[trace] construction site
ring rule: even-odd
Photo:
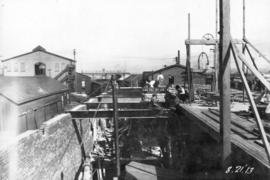
[[[145,71],[141,74],[133,75],[124,71],[120,72],[76,73],[76,51],[73,58],[67,58],[54,54],[39,46],[28,53],[4,60],[6,68],[4,77],[0,78],[1,84],[8,84],[10,88],[0,88],[1,115],[0,124],[0,179],[38,179],[112,180],[177,180],[188,179],[192,180],[211,179],[270,179],[270,78],[257,67],[261,60],[269,65],[270,61],[249,39],[246,34],[246,1],[242,0],[242,37],[232,37],[231,32],[231,7],[230,0],[216,0],[215,15],[216,15],[215,34],[206,33],[201,39],[192,39],[192,12],[187,14],[186,37],[184,42],[186,55],[185,64],[180,63],[180,50],[178,50],[175,64],[153,71]],[[22,73],[33,71],[33,77],[12,77],[17,71],[8,70],[14,60],[20,62],[30,56],[40,60],[33,63],[34,70],[27,70],[27,65],[21,63]],[[196,63],[196,68],[191,66],[192,56],[191,48],[195,46],[204,46],[213,49],[213,67],[209,68],[209,53],[201,52]],[[52,66],[44,60],[56,58],[56,65]],[[11,131],[16,122],[17,132]],[[232,63],[236,68],[236,72],[231,71]]]

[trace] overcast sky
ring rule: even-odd
[[[161,67],[165,64],[169,65],[175,62],[171,59],[177,55],[177,50],[180,49],[182,58],[185,58],[185,48],[184,41],[187,36],[187,14],[191,12],[191,34],[192,38],[200,38],[206,33],[215,33],[215,4],[216,0],[0,0],[1,4],[0,15],[0,54],[2,59],[28,52],[32,50],[36,45],[41,45],[49,51],[61,55],[72,58],[72,50],[77,49],[78,69],[86,71],[97,71],[103,68],[107,70],[124,70],[132,72],[141,72],[147,70],[154,70]],[[246,0],[246,17],[247,37],[265,53],[270,58],[270,41],[269,37],[270,29],[270,0]],[[241,38],[242,26],[242,0],[231,0],[231,20],[232,34],[234,38]],[[199,46],[192,49],[192,56],[195,60],[202,50],[210,53],[209,48]]]

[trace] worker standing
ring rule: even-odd
[[[157,79],[159,86],[163,85],[164,77],[162,73],[160,71],[158,75],[157,74]]]
[[[169,86],[174,84],[174,76],[170,75],[169,76],[168,82]]]

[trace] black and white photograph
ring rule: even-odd
[[[270,180],[270,21],[270,0],[0,0],[0,180],[225,180]]]

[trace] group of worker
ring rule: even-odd
[[[170,75],[168,77],[168,82],[166,86],[165,85],[164,81],[164,77],[162,73],[159,73],[156,77],[156,79],[151,81],[146,81],[145,85],[154,89],[153,97],[152,95],[153,103],[157,98],[157,94],[156,96],[157,89],[161,87],[165,87],[165,104],[169,107],[173,106],[180,103],[187,103],[189,98],[189,94],[187,89],[182,86],[178,85],[176,85],[174,80],[174,76]]]
[[[169,74],[168,80],[168,84],[165,89],[165,102],[168,107],[174,106],[180,103],[187,103],[189,98],[189,94],[187,89],[182,86],[178,85],[175,85],[174,80],[174,76],[170,75]]]

